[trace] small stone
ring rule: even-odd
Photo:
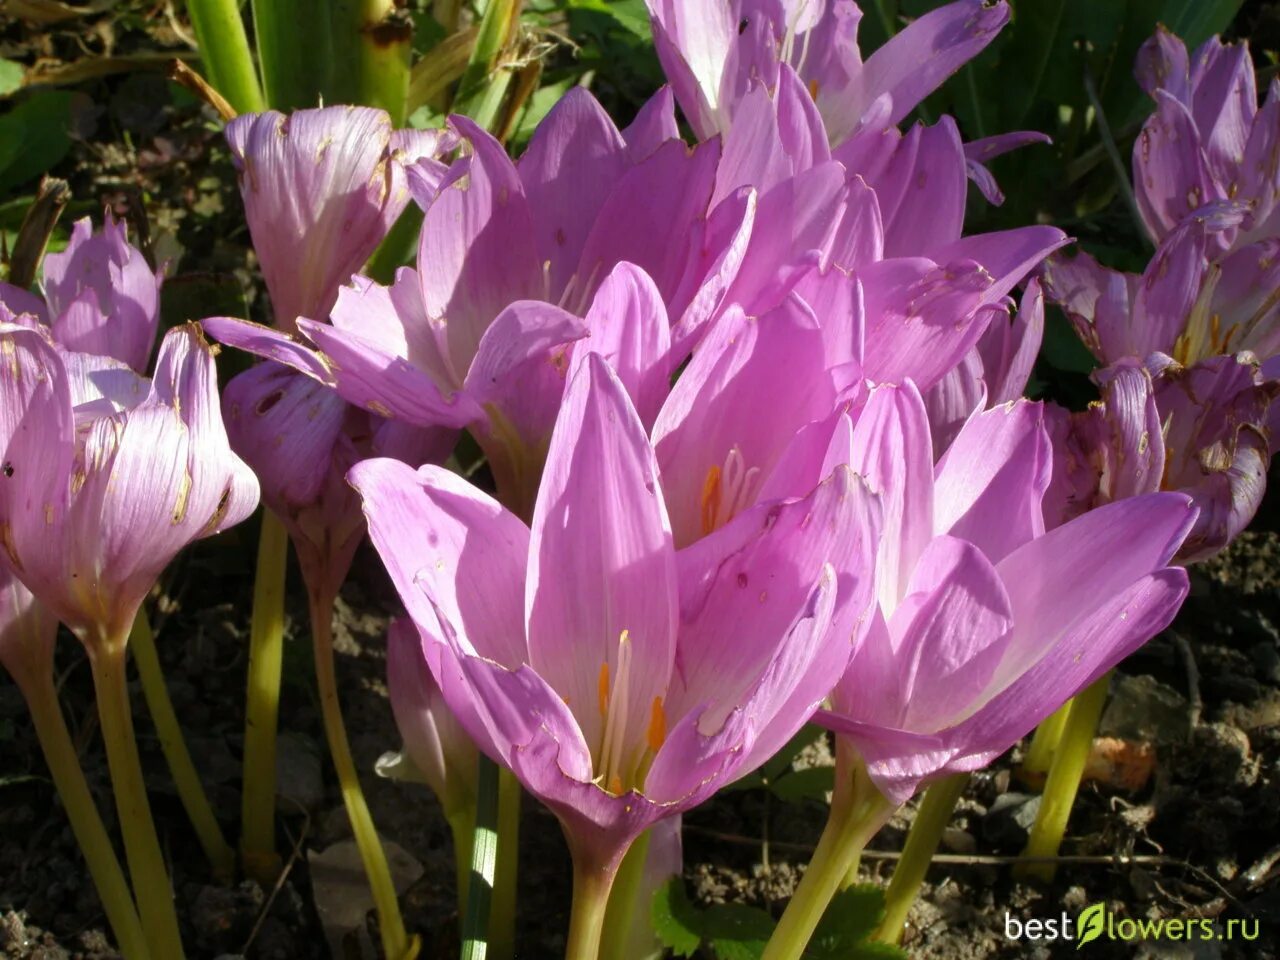
[[[960,854],[971,854],[975,852],[977,847],[977,841],[968,831],[952,827],[944,829],[941,840],[942,846],[949,851]]]
[[[1163,743],[1184,742],[1190,734],[1190,713],[1187,701],[1178,691],[1148,675],[1130,676],[1121,675],[1112,683],[1110,700],[1100,722],[1099,731],[1100,735],[1129,740]]]
[[[989,842],[1002,849],[1021,849],[1025,844],[1030,830],[1037,816],[1041,800],[1039,795],[1033,796],[1011,791],[1000,796],[992,805],[982,821],[982,836]]]

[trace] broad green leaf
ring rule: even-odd
[[[762,954],[775,926],[773,918],[763,910],[739,904],[724,904],[710,907],[703,917],[704,939],[709,942],[718,960],[757,960]]]
[[[692,957],[702,942],[703,916],[688,899],[682,878],[676,876],[656,892],[651,907],[651,916],[654,932],[664,946],[672,951],[675,956],[685,958]]]
[[[74,112],[79,104],[88,102],[84,95],[69,91],[48,90],[37,93],[22,101],[0,118],[0,193],[4,193],[48,171],[66,155],[71,145],[70,131]]]

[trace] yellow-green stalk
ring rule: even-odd
[[[25,697],[45,759],[96,888],[121,953],[126,960],[148,960],[152,957],[131,892],[86,780],[57,698],[50,669],[32,673],[28,678],[15,677]]]
[[[1074,698],[1050,767],[1036,820],[1022,856],[1042,861],[1017,864],[1014,871],[1015,876],[1051,881],[1055,871],[1055,864],[1043,860],[1058,856],[1061,844],[1107,696],[1110,673],[1097,681]]]
[[[383,950],[388,960],[414,960],[421,946],[418,936],[410,937],[406,932],[385,853],[365,801],[343,722],[337,687],[332,638],[333,595],[317,590],[308,590],[317,685],[325,731],[344,803],[377,910]]]
[[[900,941],[908,913],[919,892],[931,861],[938,848],[943,833],[970,778],[968,774],[956,774],[933,783],[925,791],[885,896],[885,912],[873,938],[893,945]]]
[[[237,0],[188,0],[187,7],[201,55],[201,64],[212,86],[240,113],[263,111],[267,106],[258,77]]]
[[[1066,723],[1073,701],[1069,700],[1042,722],[1035,731],[1022,764],[1022,772],[1030,774],[1045,775],[1050,768],[1054,754]]]
[[[246,874],[262,883],[273,883],[280,870],[280,859],[275,847],[276,753],[279,699],[282,670],[284,624],[284,597],[289,538],[283,523],[272,511],[264,508],[258,550],[251,623],[244,745],[240,854]]]
[[[880,829],[892,813],[893,806],[872,783],[863,764],[846,744],[837,742],[837,781],[827,824],[801,882],[786,908],[762,956],[762,960],[800,960],[831,899],[841,888],[850,871],[857,863],[866,844]]]
[[[184,957],[170,882],[151,814],[134,733],[126,680],[126,636],[98,636],[86,644],[92,669],[99,716],[132,885],[136,896],[144,932],[152,957],[179,960]]]
[[[226,840],[218,823],[192,760],[166,687],[150,624],[145,609],[140,609],[135,619],[129,642],[148,708],[180,799],[196,832],[199,841],[219,880],[230,881],[234,875],[236,858],[234,850]]]

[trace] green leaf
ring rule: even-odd
[[[881,920],[884,912],[884,891],[875,885],[857,885],[837,894],[828,906],[804,955],[805,960],[906,960],[906,954],[898,948],[887,944],[872,943],[867,940]]]
[[[682,878],[675,877],[657,891],[652,902],[651,915],[654,931],[661,943],[678,957],[689,958],[696,952],[702,941],[703,916],[688,899]]]
[[[24,65],[5,59],[0,59],[0,96],[7,96],[21,87],[25,71]]]
[[[77,108],[89,101],[84,95],[70,91],[46,90],[35,94],[19,103],[0,119],[0,194],[37,177],[59,163],[70,149],[72,119]]]
[[[759,960],[775,926],[773,918],[763,910],[740,904],[723,904],[710,907],[703,917],[704,937],[710,944],[718,960]]]

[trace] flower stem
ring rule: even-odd
[[[214,88],[231,103],[238,113],[259,112],[265,109],[265,101],[254,64],[238,2],[234,0],[188,0],[187,7],[200,50],[202,63]]]
[[[466,910],[463,916],[461,960],[486,960],[488,954],[490,921],[492,917],[492,896],[496,870],[498,846],[499,770],[493,760],[482,754],[478,757],[475,817],[470,852]]]
[[[627,960],[631,937],[631,930],[635,916],[638,899],[644,886],[645,871],[650,842],[650,831],[646,831],[634,842],[621,862],[609,899],[600,952],[601,960]]]
[[[1047,775],[1073,702],[1069,700],[1056,711],[1043,721],[1036,729],[1022,765],[1023,773]]]
[[[255,576],[249,652],[244,745],[240,852],[246,874],[263,884],[271,884],[281,869],[275,846],[276,762],[278,711],[282,669],[284,622],[284,597],[289,537],[281,520],[270,510],[263,510]]]
[[[151,956],[130,889],[88,786],[57,698],[51,676],[43,675],[32,679],[22,687],[45,759],[115,936],[121,953],[128,960],[148,960]]]
[[[1031,858],[1052,858],[1058,854],[1108,692],[1110,673],[1077,695],[1072,702],[1046,781],[1040,807],[1023,856]],[[1037,878],[1047,882],[1052,879],[1056,867],[1050,862],[1017,864],[1014,876]]]
[[[208,799],[188,749],[166,687],[151,628],[144,609],[140,609],[134,621],[129,644],[138,672],[146,702],[178,793],[216,877],[222,881],[228,881],[234,876],[236,859],[234,851],[225,839]]]
[[[313,638],[315,666],[323,720],[343,799],[377,910],[383,950],[388,960],[413,960],[421,946],[418,936],[409,937],[405,929],[387,860],[364,798],[344,726],[338,696],[332,640],[333,596],[319,591],[309,590],[310,614]]]
[[[864,765],[854,757],[846,744],[838,742],[837,782],[827,825],[799,886],[786,908],[762,956],[762,960],[800,960],[827,907],[854,863],[858,860],[866,843],[886,822],[894,808],[869,779]]]
[[[565,960],[599,960],[601,940],[610,901],[610,894],[621,858],[616,858],[611,865],[602,865],[594,858],[574,853],[573,898]]]
[[[472,852],[474,832],[474,807],[447,817],[447,821],[450,828],[454,849],[458,907],[459,917],[467,917]]]
[[[498,800],[497,845],[489,923],[489,943],[488,960],[511,960],[515,955],[515,928],[519,850],[520,815],[522,794],[521,786],[513,773],[505,768],[500,768],[498,774]]]
[[[956,774],[934,783],[926,790],[908,834],[904,848],[885,895],[885,914],[873,938],[893,945],[900,941],[908,912],[918,893],[951,815],[969,780],[969,774]]]
[[[127,860],[147,941],[152,957],[179,960],[184,957],[170,883],[152,818],[133,729],[126,682],[126,644],[122,641],[95,643],[88,646],[102,731]]]

